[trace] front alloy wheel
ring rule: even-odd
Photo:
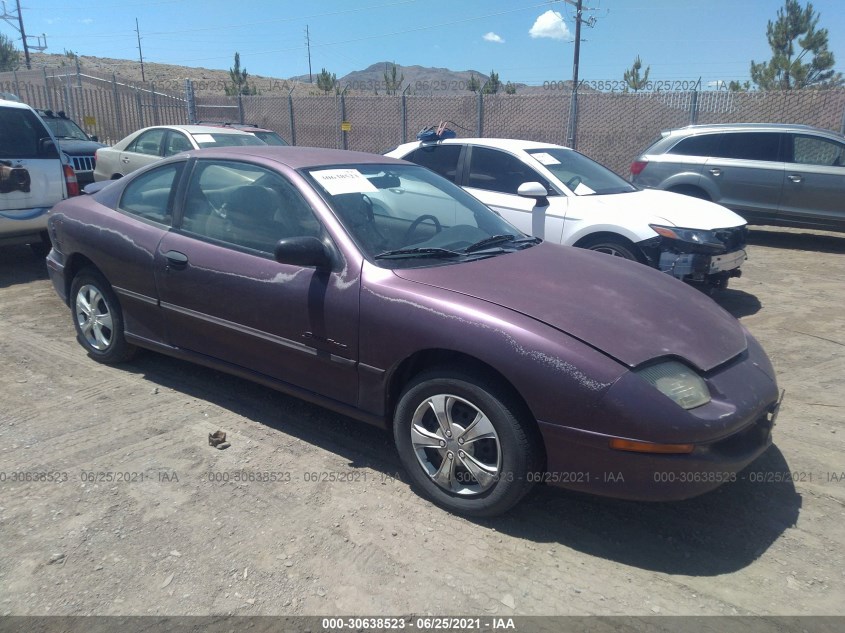
[[[416,489],[437,504],[453,512],[470,516],[492,516],[507,511],[527,493],[535,479],[529,475],[542,467],[542,446],[536,426],[509,386],[490,376],[441,368],[424,372],[411,381],[404,390],[395,411],[394,434],[399,456]]]

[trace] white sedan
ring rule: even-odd
[[[119,178],[135,170],[161,159],[184,151],[212,147],[255,145],[265,145],[265,143],[252,134],[235,129],[193,125],[165,125],[145,128],[132,133],[113,146],[99,149],[96,153],[95,181],[111,180]]]
[[[740,275],[740,267],[746,258],[745,248],[747,232],[745,220],[725,207],[706,201],[664,191],[641,190],[603,166],[570,148],[552,144],[519,140],[480,138],[454,138],[428,142],[414,142],[401,145],[386,155],[411,161],[429,168],[462,187],[523,231],[550,241],[589,249],[641,262],[707,289],[727,287],[728,279]]]

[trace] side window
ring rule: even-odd
[[[183,134],[179,132],[170,130],[165,149],[164,156],[170,156],[185,151],[189,151],[193,149],[193,147],[187,137]]]
[[[170,224],[172,217],[172,197],[175,184],[178,180],[178,176],[185,163],[181,162],[164,166],[150,171],[136,178],[132,183],[127,186],[122,195],[119,206],[122,211],[142,218],[164,224]]]
[[[296,189],[283,176],[259,166],[232,161],[205,160],[198,162],[189,182],[182,227],[183,231],[245,248],[272,254],[278,241],[285,238],[305,236],[322,237],[322,228],[309,206]]]
[[[49,134],[35,114],[28,110],[20,108],[0,108],[0,158],[16,159],[33,158],[59,158],[54,148],[48,155],[39,155],[39,149],[40,139],[49,138]]]
[[[418,148],[406,159],[429,169],[455,183],[456,179],[457,168],[461,150],[461,145],[433,145]]]
[[[782,134],[774,132],[738,132],[723,134],[717,153],[713,155],[725,158],[764,161],[779,161],[780,153],[780,143]]]
[[[716,155],[719,139],[721,135],[715,134],[703,134],[689,137],[683,139],[670,149],[667,153],[671,154],[688,156],[707,157]]]
[[[467,186],[492,191],[510,194],[517,194],[518,188],[522,183],[534,181],[539,182],[549,190],[549,183],[535,171],[516,157],[503,151],[477,146],[473,146],[471,154]]]
[[[165,129],[153,129],[142,134],[126,147],[126,151],[149,155],[160,155],[160,149],[162,141],[166,131]]]
[[[802,135],[793,135],[793,163],[826,166],[845,166],[845,145],[830,140],[812,136]]]

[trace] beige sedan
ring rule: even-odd
[[[95,181],[117,179],[140,168],[163,158],[194,149],[233,146],[265,145],[265,143],[252,134],[233,129],[217,127],[193,125],[151,126],[134,132],[113,146],[99,149],[96,153]]]

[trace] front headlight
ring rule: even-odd
[[[719,240],[714,231],[710,230],[692,229],[651,224],[650,227],[662,237],[692,244],[717,251],[723,251],[725,248],[724,244]]]
[[[700,376],[687,366],[677,361],[669,360],[634,371],[682,408],[689,410],[707,403],[711,400],[710,394],[706,384]]]

